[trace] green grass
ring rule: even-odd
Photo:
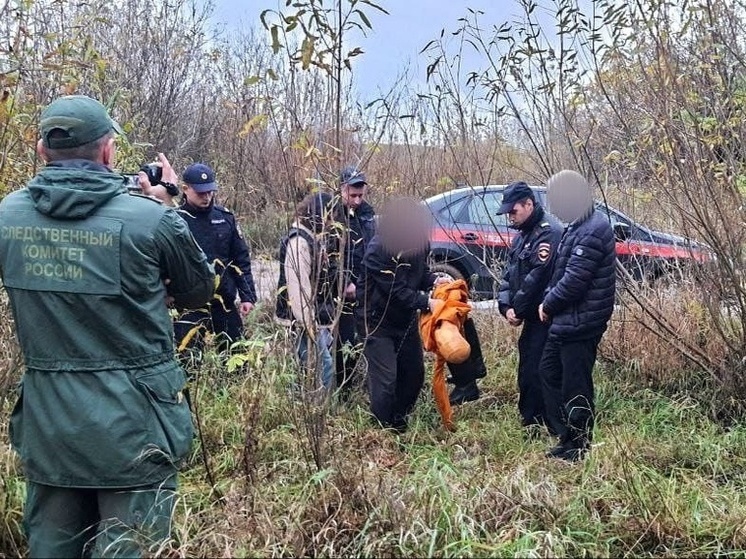
[[[482,382],[483,398],[456,409],[457,433],[443,431],[427,384],[406,433],[397,437],[372,425],[362,391],[347,404],[333,403],[323,415],[293,392],[293,360],[279,332],[259,315],[252,327],[256,343],[245,346],[246,362],[230,374],[219,356],[210,355],[191,389],[198,404],[204,444],[216,488],[208,483],[199,440],[182,475],[171,553],[186,556],[426,556],[661,556],[742,555],[746,540],[746,428],[739,425],[726,429],[711,421],[698,400],[685,394],[663,395],[636,381],[634,372],[596,367],[598,421],[593,451],[585,462],[576,466],[543,458],[552,440],[523,441],[516,410],[514,334],[498,324],[482,324],[489,372]],[[19,526],[24,487],[13,455],[5,444],[0,450],[0,555],[13,555],[24,548]],[[323,432],[318,468],[309,449],[308,422]],[[4,438],[10,403],[6,402],[3,423]]]

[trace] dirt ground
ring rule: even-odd
[[[259,300],[274,300],[277,285],[279,272],[279,263],[275,260],[265,256],[252,257],[252,273]]]

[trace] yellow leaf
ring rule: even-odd
[[[307,70],[309,68],[314,51],[314,45],[315,41],[313,37],[306,36],[303,40],[301,48],[301,65],[303,70]]]
[[[241,138],[244,138],[250,134],[254,129],[263,127],[267,121],[267,114],[258,114],[253,117],[245,123],[237,135]]]
[[[214,300],[218,301],[226,312],[230,310],[227,308],[223,299],[222,296],[216,293],[213,297]]]
[[[181,352],[185,350],[188,346],[191,341],[194,337],[203,327],[200,325],[196,325],[187,332],[179,346],[177,351]]]

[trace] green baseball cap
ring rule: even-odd
[[[73,148],[93,142],[113,130],[119,134],[123,133],[121,128],[109,115],[106,108],[98,101],[85,95],[72,95],[61,97],[52,102],[42,111],[40,123],[40,131],[44,146],[51,149],[60,149]],[[50,133],[55,130],[62,130],[65,134],[56,134],[50,138]]]

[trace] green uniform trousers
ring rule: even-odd
[[[29,548],[29,556],[33,558],[112,557],[133,557],[152,556],[170,536],[171,520],[175,499],[175,477],[156,486],[121,489],[89,489],[57,487],[27,482],[27,498],[24,515],[24,522]]]

